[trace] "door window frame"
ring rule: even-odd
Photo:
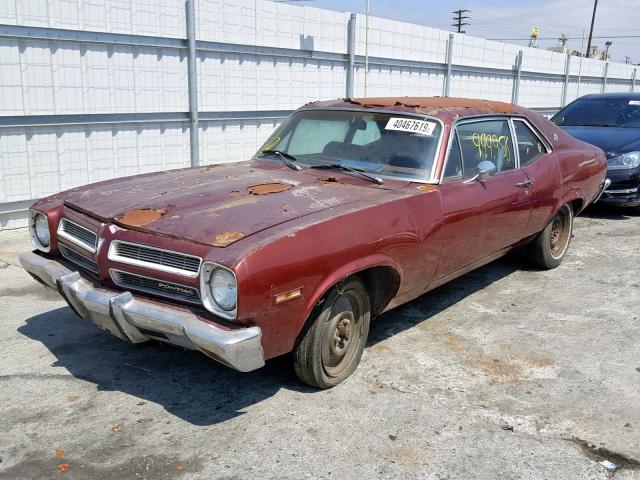
[[[524,167],[525,168],[536,163],[537,162],[546,155],[552,152],[553,150],[550,143],[546,138],[526,117],[521,117],[511,117],[510,122],[512,125],[513,134],[515,141],[515,146],[517,147],[517,135],[515,129],[515,123],[516,121],[524,123],[533,133],[543,145],[545,148],[545,153],[543,154],[534,161]],[[517,152],[518,162],[518,168],[524,168],[520,166],[520,160],[519,149],[520,148],[516,148]]]
[[[521,170],[519,151],[517,147],[517,134],[516,136],[514,121],[521,121],[529,128],[545,147],[546,151],[543,155],[527,166],[533,165],[547,154],[553,152],[550,142],[546,138],[525,116],[518,116],[489,114],[464,118],[456,121],[452,125],[446,147],[446,153],[442,167],[438,183],[440,184],[444,183],[463,182],[465,181],[464,177],[453,177],[445,180],[444,176],[449,158],[454,137],[456,137],[456,130],[459,125],[490,121],[507,121],[511,137],[511,145],[514,155],[515,165],[513,169],[506,170],[502,172],[498,172],[494,175],[498,175],[517,170]],[[464,162],[462,158],[462,152],[460,148],[461,161]]]

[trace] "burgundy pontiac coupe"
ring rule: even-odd
[[[30,212],[30,229],[36,251],[21,255],[22,266],[41,283],[58,291],[77,314],[121,339],[135,343],[155,339],[199,351],[239,371],[249,371],[263,366],[266,359],[291,352],[299,379],[320,388],[332,387],[348,377],[358,365],[372,318],[496,258],[516,247],[526,248],[532,261],[543,269],[559,266],[570,242],[574,216],[599,197],[605,185],[606,160],[602,150],[574,139],[539,114],[514,105],[488,101],[444,98],[374,98],[314,102],[299,109],[284,122],[250,161],[168,171],[111,180],[77,188],[37,201]]]

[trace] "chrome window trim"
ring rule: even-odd
[[[187,285],[180,284],[175,282],[153,277],[148,276],[113,268],[109,268],[109,273],[110,277],[114,284],[124,289],[138,291],[173,300],[183,301],[191,304],[198,305],[202,305],[201,295],[197,288]],[[122,285],[122,284],[118,282],[114,276],[114,272],[135,276],[158,282],[162,282],[193,290],[197,293],[199,297],[197,300],[170,294],[144,287]]]
[[[39,240],[35,232],[35,219],[37,215],[42,215],[49,220],[47,215],[42,212],[38,211],[34,209],[29,209],[28,224],[29,231],[32,243],[34,247],[39,250],[46,253],[50,252],[51,248],[51,243],[52,239],[50,234],[49,246],[44,246]]]
[[[423,184],[438,184],[438,180],[435,176],[436,167],[442,147],[442,141],[445,131],[445,125],[443,121],[437,117],[416,112],[407,112],[392,110],[382,108],[332,107],[327,108],[306,108],[293,112],[281,125],[269,138],[277,133],[288,120],[294,115],[309,111],[340,111],[374,113],[413,117],[425,120],[432,120],[439,124],[441,128],[430,172],[428,179],[422,179],[414,177],[406,177],[386,175],[375,172],[368,172],[384,179],[393,180],[405,181]],[[254,159],[260,151],[259,149],[254,156]]]
[[[510,122],[512,130],[512,142],[514,143],[514,147],[516,151],[516,155],[518,160],[518,168],[522,168],[520,165],[520,161],[519,150],[517,147],[517,135],[515,129],[515,123],[516,121],[524,123],[534,135],[542,143],[545,148],[546,152],[533,162],[530,164],[525,166],[525,168],[540,160],[543,156],[552,152],[553,150],[550,143],[538,129],[529,121],[524,117],[511,117]]]
[[[95,254],[97,250],[98,234],[83,226],[64,217],[60,220],[56,234],[59,236],[81,247],[90,252]],[[63,229],[63,223],[67,223],[67,222],[74,225],[79,228],[87,231],[93,234],[96,238],[96,242],[92,247],[90,244],[86,243],[81,240],[66,233]]]
[[[114,261],[120,263],[161,271],[191,278],[195,278],[199,275],[202,264],[202,258],[194,255],[182,253],[178,251],[165,249],[148,245],[120,240],[113,240],[109,246],[107,257],[110,261]],[[194,272],[173,267],[129,258],[118,255],[115,250],[118,243],[130,245],[173,254],[181,255],[198,260],[198,270]]]
[[[519,169],[519,162],[518,153],[515,148],[513,132],[513,128],[510,121],[512,117],[509,115],[489,114],[487,115],[473,116],[467,117],[457,120],[452,124],[448,141],[446,155],[442,167],[440,176],[437,183],[442,184],[444,180],[444,173],[446,169],[446,164],[449,159],[450,149],[456,128],[460,125],[487,121],[506,121],[509,127],[512,136],[511,141],[511,145],[514,152],[514,156],[517,162],[514,168],[503,172],[499,172],[494,175],[499,175],[510,171]],[[464,177],[452,179],[451,182],[464,181]]]
[[[206,261],[201,265],[200,285],[200,296],[202,304],[208,311],[216,315],[229,320],[235,320],[237,317],[239,298],[238,285],[236,273],[231,269],[215,262]],[[226,270],[232,273],[236,283],[236,290],[237,294],[236,299],[236,305],[234,309],[227,311],[222,309],[214,300],[209,287],[209,281],[213,272],[219,268]]]

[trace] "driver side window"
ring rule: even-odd
[[[462,175],[464,179],[473,178],[477,173],[477,167],[480,162],[488,160],[495,164],[497,173],[515,168],[515,157],[513,149],[511,134],[508,121],[504,120],[489,120],[466,123],[456,126],[456,133],[462,158]]]

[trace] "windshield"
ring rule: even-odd
[[[640,127],[640,99],[618,98],[589,98],[587,97],[574,102],[556,114],[552,119],[558,126],[599,126],[622,127]]]
[[[440,123],[434,120],[400,114],[339,110],[313,111],[309,110],[295,113],[269,138],[256,154],[268,159],[268,152],[276,150],[295,158],[295,162],[308,166],[331,165],[339,165],[383,176],[425,180],[429,178],[441,132]]]

